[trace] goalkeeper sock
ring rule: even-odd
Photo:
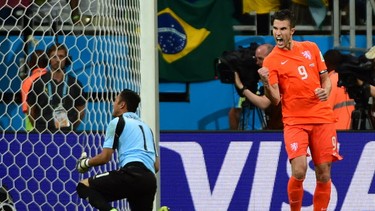
[[[80,198],[86,199],[92,206],[102,211],[107,211],[112,209],[113,207],[109,205],[107,201],[104,198],[101,193],[88,187],[82,183],[79,183],[76,189],[78,194]]]
[[[291,211],[297,211],[301,210],[302,205],[302,201],[304,192],[303,187],[303,183],[304,179],[298,179],[293,176],[291,176],[288,183],[288,195]]]
[[[328,205],[330,200],[331,188],[331,180],[327,181],[329,182],[321,182],[317,181],[316,189],[315,190],[313,200],[314,207],[314,211],[318,211],[327,210]]]

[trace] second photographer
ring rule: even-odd
[[[373,47],[364,55],[357,57],[350,55],[344,55],[343,63],[339,66],[338,70],[339,76],[338,86],[343,86],[351,99],[354,99],[355,103],[355,109],[352,114],[352,129],[357,130],[374,129],[375,118],[374,118],[372,110],[374,110],[373,97],[375,97],[375,72],[374,70],[375,48]]]

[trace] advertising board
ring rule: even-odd
[[[288,180],[291,174],[289,162],[284,148],[282,132],[251,132],[239,133],[213,132],[191,133],[172,133],[161,133],[160,147],[161,153],[161,204],[169,207],[174,210],[289,210],[289,206],[286,192]],[[375,166],[375,134],[371,132],[362,133],[348,132],[339,132],[338,137],[340,144],[340,154],[345,158],[341,161],[332,164],[332,188],[330,205],[328,210],[375,210],[375,184],[374,180]],[[303,210],[312,210],[312,198],[316,183],[314,169],[311,158],[308,158],[309,165],[304,183],[304,190]]]

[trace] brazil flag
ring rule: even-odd
[[[233,2],[228,0],[158,0],[158,37],[159,59],[159,74],[160,80],[178,82],[190,82],[205,81],[214,79],[215,74],[214,67],[214,60],[221,55],[223,51],[234,49],[234,35],[232,25]]]

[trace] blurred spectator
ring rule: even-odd
[[[31,5],[32,17],[33,22],[37,25],[41,24],[45,25],[49,25],[53,23],[58,23],[59,25],[67,23],[69,24],[74,23],[72,24],[77,24],[81,22],[81,13],[79,8],[80,0],[35,0],[33,4]]]
[[[314,25],[314,21],[311,14],[309,10],[309,6],[308,5],[307,0],[291,0],[290,9],[294,14],[296,23],[296,25]]]
[[[308,0],[309,9],[313,19],[316,27],[321,27],[323,23],[326,18],[329,7],[329,3],[328,0]]]
[[[329,104],[332,106],[336,120],[336,130],[346,130],[351,129],[351,117],[352,113],[355,108],[355,103],[353,99],[350,99],[348,94],[345,90],[345,87],[338,87],[338,73],[335,71],[342,62],[342,57],[341,53],[337,50],[332,49],[327,51],[324,55],[324,59],[328,70],[332,86],[331,92],[328,99]]]
[[[0,3],[0,27],[2,24],[9,25],[14,25],[20,21],[20,18],[24,15],[25,11],[26,8],[30,5],[31,1],[32,0],[1,0]]]
[[[48,58],[44,51],[40,50],[36,50],[36,51],[32,53],[27,63],[27,69],[30,71],[26,74],[30,74],[22,83],[21,91],[22,105],[22,111],[26,114],[25,125],[26,131],[30,131],[33,129],[33,125],[31,123],[28,115],[29,111],[29,107],[27,103],[27,96],[34,81],[38,78],[47,73]]]
[[[355,16],[356,24],[359,25],[364,25],[366,22],[366,0],[355,0]],[[346,14],[342,17],[341,24],[348,25],[349,23],[349,8],[350,10],[349,0],[340,0],[339,3],[339,7],[340,11],[344,11],[345,13]],[[333,10],[333,1],[335,0],[329,0],[329,8],[332,12]]]
[[[355,3],[356,19],[356,24],[361,25],[365,25],[366,23],[366,10],[367,0],[356,0]]]
[[[83,94],[83,89],[81,83],[74,77],[66,73],[66,68],[70,65],[71,61],[69,57],[67,48],[61,44],[56,44],[48,49],[47,54],[49,58],[49,66],[50,70],[45,74],[34,82],[32,88],[27,97],[27,102],[30,107],[30,114],[33,125],[37,132],[44,132],[46,129],[52,132],[59,130],[65,132],[71,131],[77,128],[81,122],[84,116],[84,111],[86,100]]]
[[[280,0],[243,0],[243,13],[248,13],[254,11],[256,12],[256,18],[257,34],[260,35],[266,35],[270,34],[270,13],[273,12],[278,11],[280,8]]]

